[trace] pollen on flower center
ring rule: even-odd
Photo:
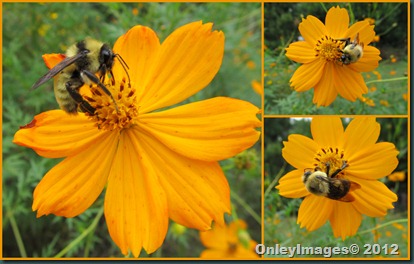
[[[343,41],[338,40],[328,36],[323,36],[322,38],[317,41],[315,49],[316,53],[316,56],[320,58],[330,62],[334,61],[338,61],[341,57],[342,55],[342,51]]]
[[[96,122],[96,126],[100,129],[106,130],[110,130],[127,128],[135,124],[138,116],[138,107],[136,101],[135,89],[128,83],[127,84],[124,78],[121,82],[116,82],[112,79],[110,83],[106,83],[105,85],[112,94],[114,98],[115,102],[96,85],[91,85],[92,96],[84,96],[85,100],[95,109],[94,115],[90,115],[89,113],[85,113],[91,119]]]
[[[347,162],[344,158],[344,151],[337,148],[327,147],[329,148],[322,148],[318,151],[314,157],[315,163],[313,164],[316,168],[320,168],[323,172],[327,172],[329,169],[329,175],[330,175],[336,171],[341,170],[341,172],[344,167],[345,166],[349,166]],[[336,177],[340,177],[343,175],[339,172]]]

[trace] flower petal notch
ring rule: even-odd
[[[368,45],[373,41],[375,36],[374,27],[370,25],[368,21],[361,21],[349,26],[349,16],[346,9],[337,7],[333,7],[327,11],[324,25],[318,18],[310,15],[303,19],[299,26],[299,30],[304,40],[292,43],[289,46],[286,50],[286,55],[289,59],[302,64],[295,72],[290,80],[290,85],[295,91],[302,92],[314,88],[314,92],[313,103],[319,106],[328,106],[334,102],[338,94],[347,100],[354,102],[369,91],[360,72],[374,71],[381,59],[379,49]]]
[[[81,111],[70,115],[62,110],[48,111],[35,116],[33,121],[16,132],[13,143],[30,148],[40,155],[49,158],[65,158],[49,171],[40,182],[34,192],[33,210],[37,211],[37,216],[52,214],[73,218],[85,211],[105,189],[104,213],[110,236],[124,255],[131,253],[135,257],[139,257],[143,248],[149,254],[157,250],[164,242],[170,218],[183,226],[206,231],[213,225],[224,226],[224,213],[230,213],[230,191],[228,183],[218,161],[229,158],[253,146],[259,140],[261,123],[256,115],[261,111],[249,102],[230,98],[218,97],[175,107],[171,107],[207,87],[218,71],[222,62],[224,51],[224,32],[212,30],[213,24],[197,21],[183,26],[177,29],[161,43],[153,29],[139,25],[132,28],[115,42],[113,52],[118,55],[111,72],[104,78],[96,73],[112,96],[102,92],[102,87],[95,83],[83,86],[80,92],[83,100],[93,108],[95,112]],[[49,69],[69,57],[60,55],[44,55],[44,59]]]
[[[299,208],[297,222],[301,228],[305,227],[309,231],[316,230],[329,221],[333,231],[333,236],[345,239],[356,234],[361,223],[362,215],[373,217],[385,216],[388,210],[394,208],[393,204],[399,198],[386,185],[378,180],[392,173],[398,165],[398,152],[393,144],[388,142],[377,142],[380,134],[380,126],[374,117],[357,117],[351,121],[344,130],[341,119],[336,117],[314,117],[311,122],[312,139],[298,134],[290,135],[282,150],[282,157],[296,169],[282,176],[276,188],[281,196],[289,198],[304,198]]]

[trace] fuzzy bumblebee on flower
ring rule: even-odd
[[[212,29],[213,24],[197,21],[179,27],[161,43],[155,32],[150,28],[139,25],[133,27],[115,42],[112,56],[117,53],[121,59],[114,62],[111,71],[112,78],[103,78],[100,86],[98,80],[87,86],[86,93],[79,91],[76,102],[82,112],[68,113],[67,109],[46,111],[34,117],[33,121],[16,132],[13,143],[33,149],[39,155],[48,158],[65,158],[46,174],[34,190],[32,209],[37,212],[37,217],[51,214],[67,217],[75,217],[87,210],[105,189],[104,214],[110,236],[125,256],[130,253],[137,258],[143,248],[149,254],[157,250],[165,239],[170,219],[184,226],[204,231],[211,229],[212,222],[224,226],[224,214],[230,212],[230,188],[218,161],[232,157],[255,144],[261,135],[257,128],[262,125],[257,116],[259,109],[249,102],[227,97],[217,97],[192,103],[172,107],[200,91],[210,83],[220,68],[224,53],[224,32]],[[60,62],[59,57],[46,55],[44,59],[48,68]],[[68,60],[61,56],[60,60]]]
[[[313,88],[314,92],[313,103],[319,106],[329,106],[336,98],[338,94],[342,97],[353,102],[368,92],[368,89],[360,72],[368,72],[373,70],[378,67],[378,63],[381,59],[379,49],[369,45],[374,39],[375,35],[374,26],[367,21],[360,21],[350,25],[350,21],[347,9],[337,7],[333,7],[327,11],[324,25],[316,16],[308,15],[299,25],[299,30],[304,41],[298,41],[290,44],[286,51],[286,55],[289,59],[302,64],[295,72],[290,80],[290,86],[298,92],[304,92]]]
[[[280,195],[289,198],[303,198],[298,213],[297,223],[309,231],[313,231],[319,228],[329,221],[335,237],[345,238],[356,234],[361,223],[363,214],[370,217],[378,217],[385,216],[388,210],[394,208],[393,204],[399,198],[384,183],[379,180],[394,171],[398,164],[398,151],[393,143],[387,142],[377,142],[380,134],[380,125],[374,117],[358,117],[352,120],[345,129],[340,118],[336,117],[313,117],[311,123],[311,138],[298,134],[289,135],[288,140],[283,142],[282,157],[296,169],[286,174],[280,178],[277,188]]]

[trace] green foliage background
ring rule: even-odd
[[[392,142],[399,152],[398,156],[399,164],[395,171],[404,171],[407,175],[405,180],[401,182],[392,182],[386,177],[379,179],[389,187],[398,197],[398,201],[394,203],[394,209],[388,210],[388,214],[384,217],[376,218],[364,217],[356,235],[343,241],[339,238],[334,238],[331,226],[329,221],[319,229],[310,232],[296,224],[299,207],[303,199],[292,199],[281,196],[275,186],[277,186],[281,177],[295,169],[282,158],[283,142],[288,141],[288,136],[292,134],[300,134],[312,139],[310,128],[310,118],[265,118],[264,127],[264,207],[264,244],[272,246],[276,244],[294,247],[298,244],[304,246],[331,246],[348,247],[354,243],[360,245],[361,251],[359,255],[337,255],[332,257],[374,257],[395,258],[408,256],[408,221],[408,174],[407,170],[408,162],[407,158],[408,148],[407,135],[408,130],[406,118],[377,118],[377,122],[382,126],[378,142]],[[363,248],[366,243],[385,245],[398,244],[400,255],[387,255],[383,252],[379,255],[363,255]],[[351,119],[343,118],[342,120],[345,128]],[[300,257],[323,257],[319,255]],[[265,257],[284,257],[271,255]]]
[[[200,20],[214,23],[214,29],[223,31],[226,37],[224,58],[221,69],[213,81],[207,88],[190,98],[185,102],[196,101],[215,96],[227,96],[247,100],[260,107],[262,98],[252,90],[251,84],[253,80],[261,81],[261,3],[42,3],[3,3],[3,257],[123,257],[109,236],[104,218],[101,215],[103,203],[103,193],[92,207],[78,217],[68,219],[51,215],[37,219],[31,209],[33,190],[46,172],[60,161],[38,157],[33,151],[12,144],[13,135],[20,127],[30,122],[35,115],[43,111],[59,108],[54,99],[52,81],[33,91],[29,90],[32,84],[46,72],[41,56],[46,53],[63,53],[68,46],[88,36],[113,44],[119,36],[136,24],[141,24],[152,28],[162,41],[175,29],[187,23]],[[227,217],[228,221],[237,217],[247,221],[251,237],[257,241],[261,241],[260,217],[261,213],[260,196],[261,185],[260,168],[260,143],[255,147],[231,159],[221,162],[232,191],[232,217]],[[204,248],[199,241],[198,231],[179,228],[172,223],[164,245],[150,257],[197,257]],[[142,256],[147,256],[143,250]]]
[[[264,35],[265,39],[264,70],[265,104],[264,108],[265,114],[287,115],[292,114],[397,114],[403,115],[407,114],[408,105],[407,101],[408,85],[408,63],[407,52],[408,34],[407,3],[306,3],[264,3]],[[361,73],[370,91],[364,97],[368,99],[368,103],[359,100],[352,102],[338,96],[330,106],[324,107],[317,107],[312,103],[313,95],[313,89],[299,93],[290,88],[289,81],[293,74],[300,64],[289,60],[285,55],[285,50],[292,42],[297,41],[300,34],[298,27],[303,18],[311,14],[324,23],[327,10],[334,6],[339,6],[348,10],[350,17],[350,24],[369,18],[375,20],[375,31],[380,40],[370,44],[380,50],[382,59],[378,68],[373,72]],[[395,63],[392,58],[396,59]]]

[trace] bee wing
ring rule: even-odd
[[[357,189],[360,189],[361,187],[358,183],[354,182],[350,182],[350,188],[347,194],[343,197],[337,200],[344,202],[352,202],[356,199],[355,198],[352,194],[352,190],[353,191]]]
[[[345,195],[345,196],[339,199],[338,200],[338,201],[347,202],[351,202],[355,201],[355,199],[353,195],[349,192]]]
[[[349,191],[350,192],[361,188],[361,187],[358,183],[350,181],[352,182],[349,183],[351,183]]]
[[[43,84],[47,81],[55,76],[59,73],[64,69],[75,62],[79,59],[84,57],[87,54],[85,52],[81,52],[72,57],[68,57],[63,60],[54,67],[51,69],[34,84],[31,89],[35,89]]]

